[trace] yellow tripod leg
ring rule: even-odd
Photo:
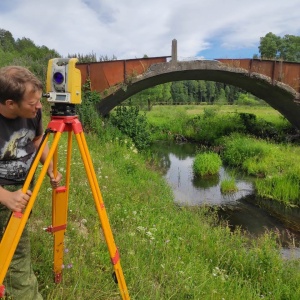
[[[64,246],[64,239],[66,228],[68,200],[67,198],[66,187],[63,186],[58,188],[53,191],[53,202],[52,217],[53,215],[52,222],[52,226],[48,227],[47,231],[54,234],[54,246],[53,250],[54,262],[54,279],[55,283],[60,283],[62,279],[63,262]]]
[[[105,207],[103,200],[94,169],[85,138],[83,132],[75,126],[75,134],[83,161],[88,178],[91,188],[97,210],[101,223],[103,231],[109,251],[112,263],[114,268],[115,274],[122,298],[123,299],[130,299],[120,262],[120,258],[118,250],[115,244],[111,228],[109,222]]]
[[[11,216],[1,241],[0,248],[0,291],[4,293],[4,288],[2,284],[13,256],[16,249],[29,216],[37,196],[39,190],[43,180],[45,176],[53,155],[54,151],[56,148],[61,134],[57,133],[54,139],[52,147],[49,151],[48,155],[35,186],[32,192],[32,194],[24,212],[25,213],[21,213],[13,212]],[[25,194],[29,187],[39,162],[44,149],[47,143],[50,133],[47,134],[35,158],[26,179],[22,189]]]
[[[66,186],[62,186],[58,188],[53,190],[52,197],[52,225],[47,228],[47,232],[53,233],[54,239],[53,255],[54,261],[54,279],[55,283],[60,283],[62,279],[63,264],[64,248],[64,239],[66,230],[67,222],[68,198],[69,185],[70,177],[71,153],[72,141],[72,136],[69,131],[68,140],[67,165],[66,180]],[[57,173],[57,165],[58,155],[57,150],[54,154],[53,161],[54,173],[55,177]]]

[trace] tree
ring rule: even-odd
[[[282,39],[282,40],[280,48],[281,56],[283,60],[294,62],[299,62],[300,60],[300,36],[289,35],[285,35]]]
[[[0,49],[1,49],[5,52],[10,52],[14,51],[15,47],[15,41],[12,35],[9,31],[2,29],[0,29]]]
[[[267,59],[275,59],[280,57],[281,38],[270,32],[265,35],[265,37],[260,37],[260,42],[259,51],[262,58]]]
[[[288,35],[288,34],[281,38],[270,32],[264,37],[260,37],[260,43],[259,50],[262,58],[269,59],[281,59],[287,61],[296,62],[300,61],[300,36]]]

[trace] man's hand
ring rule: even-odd
[[[23,212],[26,207],[32,193],[29,189],[25,195],[22,191],[22,189],[12,192],[2,189],[1,192],[1,203],[11,210],[15,212]]]
[[[62,179],[62,174],[59,172],[57,172],[56,178],[54,175],[53,170],[48,170],[48,172],[47,173],[50,179],[50,183],[52,187],[52,188],[56,188],[59,187],[61,179]]]

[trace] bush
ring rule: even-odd
[[[128,107],[124,106],[120,106],[115,109],[115,113],[111,115],[110,122],[115,126],[124,134],[130,138],[131,138],[135,146],[139,150],[145,150],[150,144],[150,132],[149,128],[145,114],[140,116],[139,111],[139,107],[135,106],[136,107],[130,106]]]

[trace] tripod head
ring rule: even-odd
[[[62,58],[49,59],[47,72],[46,93],[42,95],[46,97],[48,102],[53,103],[51,114],[55,116],[75,115],[75,105],[81,103],[81,75],[80,70],[75,67],[75,65],[78,60],[77,58],[70,58],[66,59]]]

